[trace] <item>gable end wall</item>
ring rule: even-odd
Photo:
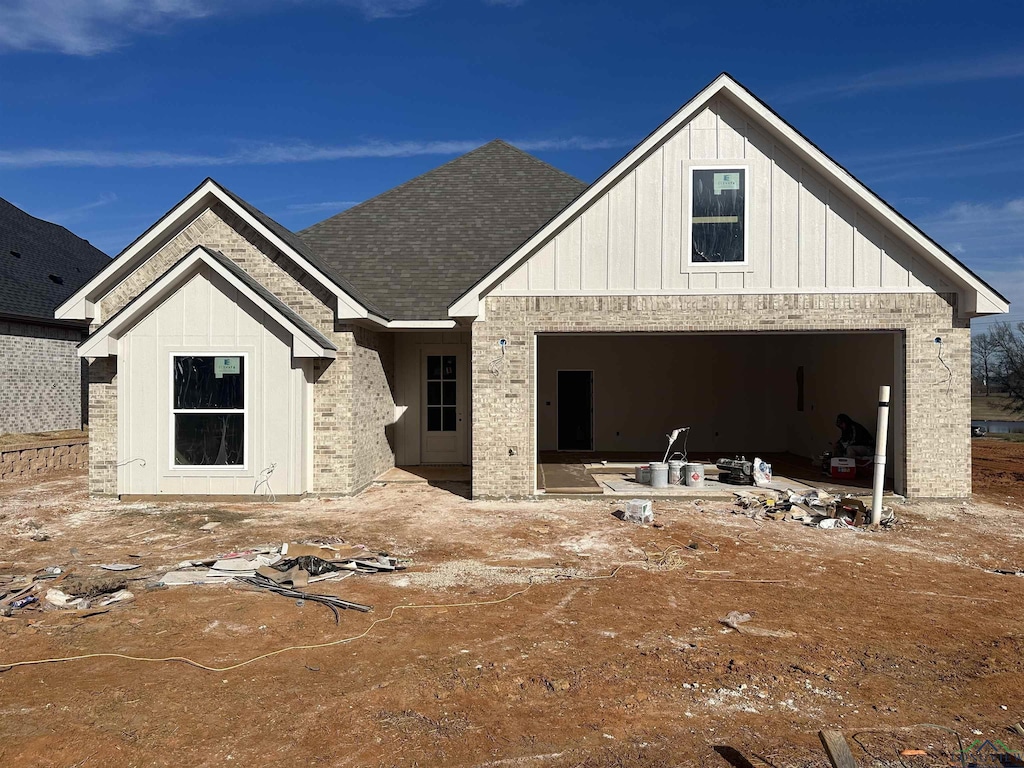
[[[380,332],[334,323],[333,297],[225,206],[216,203],[156,251],[151,257],[100,300],[99,321],[112,316],[196,246],[217,250],[235,262],[333,342],[338,348],[336,360],[315,360],[313,396],[313,460],[311,493],[354,494],[395,463],[387,436],[394,417],[394,400],[385,385],[393,379],[394,354],[392,340]],[[90,489],[96,494],[116,495],[117,405],[116,369],[110,368],[111,359],[100,359],[90,363],[90,408],[95,417],[91,433],[96,449],[90,451]]]

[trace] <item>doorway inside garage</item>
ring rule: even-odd
[[[537,338],[536,388],[538,491],[606,493],[600,466],[619,464],[624,470],[636,463],[662,460],[667,446],[667,432],[689,426],[685,446],[689,459],[712,465],[720,458],[759,456],[774,464],[776,472],[811,485],[828,485],[828,478],[814,461],[839,438],[835,417],[842,412],[874,433],[879,385],[892,385],[887,471],[889,488],[902,489],[904,460],[904,346],[901,332],[818,333],[640,334],[540,334]],[[682,440],[672,450],[683,451]],[[870,475],[859,480],[869,486]]]

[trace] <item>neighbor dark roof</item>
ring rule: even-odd
[[[111,261],[107,255],[61,226],[35,218],[0,197],[0,315],[5,315],[54,321],[54,310]]]
[[[500,140],[495,140],[442,166],[300,232],[299,236],[332,270],[333,275],[346,277],[386,318],[395,320],[448,319],[448,306],[578,196],[587,185],[581,181]]]

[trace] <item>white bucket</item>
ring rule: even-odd
[[[701,463],[687,463],[684,468],[685,476],[685,485],[691,487],[703,487],[704,483],[704,465]]]
[[[684,462],[680,460],[670,460],[668,463],[668,483],[671,485],[679,485],[683,480],[683,472]]]
[[[668,487],[668,473],[669,467],[667,463],[661,462],[653,462],[650,464],[651,480],[651,484],[652,488],[659,488],[663,489]]]

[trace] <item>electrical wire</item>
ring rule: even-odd
[[[939,348],[938,358],[941,364],[946,368],[948,375],[947,379],[944,383],[946,384],[946,392],[947,398],[950,394],[952,383],[953,373],[949,365],[943,360],[943,342],[937,336],[937,341]]]
[[[526,593],[534,586],[531,582],[527,587],[495,600],[448,604],[398,605],[393,607],[387,616],[376,620],[359,634],[337,640],[313,644],[289,646],[265,653],[234,664],[222,667],[209,666],[189,658],[180,656],[164,657],[143,657],[111,652],[90,653],[73,656],[21,661],[8,663],[0,662],[0,671],[6,671],[17,667],[76,661],[98,658],[108,658],[147,663],[181,663],[207,671],[220,673],[234,670],[262,660],[293,651],[314,650],[350,643],[365,637],[377,626],[392,620],[400,610],[434,610],[469,607],[479,607],[496,605],[507,602]]]

